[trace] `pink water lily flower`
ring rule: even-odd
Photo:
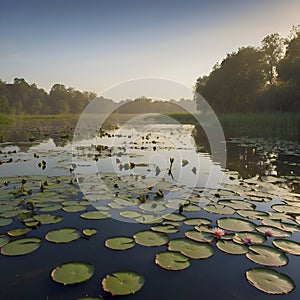
[[[250,237],[246,237],[243,239],[243,243],[246,244],[251,244],[252,243],[252,239]]]
[[[217,227],[216,227],[213,229],[213,233],[215,237],[220,238],[225,235],[225,231]]]
[[[273,234],[272,230],[268,229],[266,230],[265,231],[265,236],[269,237],[273,236]]]

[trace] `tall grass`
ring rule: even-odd
[[[6,125],[11,124],[15,122],[15,120],[14,116],[1,113],[0,114],[0,125]]]

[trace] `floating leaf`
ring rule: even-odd
[[[262,221],[262,224],[266,226],[270,226],[275,227],[282,230],[291,232],[295,232],[300,231],[300,226],[294,224],[283,222],[279,220],[273,220],[268,218],[264,218]]]
[[[181,214],[171,213],[169,214],[167,214],[162,217],[166,220],[173,221],[175,221],[176,222],[185,220],[186,218],[185,216]]]
[[[114,237],[110,238],[105,241],[105,246],[111,249],[116,250],[126,250],[131,248],[135,246],[135,241],[133,238],[129,237],[123,237],[119,236],[121,237]]]
[[[272,236],[277,237],[288,237],[292,234],[289,232],[287,232],[283,230],[270,226],[258,226],[257,225],[256,230],[262,233],[264,233],[269,230],[270,231],[272,232]]]
[[[154,224],[161,223],[162,221],[162,217],[157,215],[148,214],[144,214],[139,217],[135,219],[137,220],[136,221],[143,224]]]
[[[165,210],[167,208],[164,205],[160,204],[158,204],[154,202],[155,203],[145,203],[139,206],[140,209],[146,211],[155,212],[153,213],[157,212],[160,212]]]
[[[64,206],[62,209],[67,212],[78,212],[82,211],[86,209],[86,206],[80,205],[67,205],[69,206]]]
[[[185,232],[185,236],[188,238],[198,242],[212,242],[214,239],[214,237],[212,233],[205,232],[201,232],[193,230],[192,230]]]
[[[218,240],[216,244],[216,246],[222,251],[231,254],[244,254],[248,252],[248,247],[245,245],[240,244],[233,242],[235,241],[223,240]]]
[[[273,244],[278,248],[288,253],[295,255],[300,255],[300,243],[291,240],[281,239],[275,239],[274,241],[273,239]]]
[[[33,218],[38,221],[42,224],[52,224],[60,222],[63,219],[61,218],[63,217],[54,215],[46,214],[42,214],[38,215],[35,215]]]
[[[187,225],[195,226],[200,225],[207,225],[211,224],[211,220],[202,218],[191,218],[187,219],[183,222]]]
[[[262,211],[252,210],[238,210],[237,213],[238,214],[243,217],[246,218],[258,220],[262,220],[264,217],[268,215],[268,213]]]
[[[133,294],[140,290],[143,286],[145,281],[144,276],[135,272],[131,271],[122,271],[118,272],[115,272],[111,274],[106,275],[106,277],[102,280],[102,284],[103,288],[106,292],[110,292],[113,296],[118,295],[126,295]]]
[[[288,263],[288,259],[286,255],[281,251],[272,247],[265,245],[253,245],[248,247],[250,251],[246,255],[249,259],[257,263],[267,266],[283,266],[287,264]]]
[[[135,242],[143,246],[147,246],[150,247],[155,246],[159,246],[167,244],[169,240],[168,236],[166,234],[158,232],[154,232],[150,230],[145,230],[147,231],[141,231],[135,234],[134,236]]]
[[[261,244],[265,242],[266,241],[266,237],[263,235],[259,233],[251,232],[239,232],[235,234],[233,238],[233,241],[240,244],[245,244],[245,243],[254,244]],[[248,238],[251,241],[250,243],[248,239],[248,243],[247,240],[244,240]]]
[[[232,208],[236,210],[251,210],[255,209],[255,205],[250,203],[243,200],[220,200],[219,199],[218,204],[223,206],[224,205]]]
[[[229,215],[234,214],[235,210],[227,206],[216,204],[218,205],[206,205],[204,208],[204,210],[208,211],[208,212],[216,214]]]
[[[45,237],[48,241],[56,243],[65,243],[70,242],[76,240],[81,237],[81,234],[79,230],[75,228],[60,228],[62,229],[53,230],[47,233],[46,237]]]
[[[83,234],[88,237],[90,237],[97,233],[97,229],[91,228],[87,228],[83,230]]]
[[[54,204],[56,205],[51,205],[46,207],[40,208],[40,211],[43,212],[49,212],[56,211],[62,208],[63,207],[59,204]]]
[[[153,231],[165,233],[175,233],[179,231],[179,228],[176,226],[169,224],[165,224],[167,225],[162,225],[152,226],[151,229]]]
[[[2,226],[6,226],[11,224],[13,221],[13,219],[9,218],[4,218],[0,217],[0,228]]]
[[[168,250],[173,251],[177,251],[186,256],[190,258],[197,259],[202,259],[207,258],[213,255],[214,251],[214,250],[213,246],[208,243],[199,243],[189,239],[183,238],[178,238],[170,241],[168,245]]]
[[[52,271],[51,276],[53,280],[64,285],[69,285],[81,283],[88,280],[90,278],[91,278],[94,272],[94,266],[90,264],[83,262],[73,262],[69,263],[63,264],[57,267]]]
[[[250,283],[252,285],[258,289],[266,293],[271,294],[286,294],[290,292],[295,288],[295,284],[291,278],[284,274],[269,268],[256,268],[250,269],[246,272],[246,277]]]
[[[5,245],[9,242],[9,237],[7,235],[1,234],[0,235],[0,248]]]
[[[239,231],[237,232],[244,231],[251,231],[255,229],[256,225],[253,223],[249,221],[243,219],[235,218],[220,218],[222,219],[218,219],[217,222],[218,226],[226,230],[233,231]]]
[[[282,204],[275,204],[271,207],[275,210],[279,212],[282,212],[287,214],[296,215],[300,215],[300,207],[290,205]]]
[[[120,214],[122,217],[127,218],[137,218],[141,216],[142,214],[140,212],[134,211],[121,211]]]
[[[14,229],[7,232],[8,235],[15,237],[25,235],[29,232],[30,232],[31,229],[27,228],[22,228],[18,229]]]
[[[157,264],[162,268],[166,269],[167,270],[174,270],[174,271],[178,270],[182,270],[188,268],[190,265],[190,259],[179,252],[169,251],[164,251],[166,252],[161,252],[156,255],[155,262]]]
[[[101,212],[97,210],[98,211],[89,211],[81,214],[80,216],[85,219],[97,220],[101,219],[105,219],[109,217],[110,217],[110,213],[106,212],[108,213]]]
[[[18,239],[8,243],[1,248],[1,253],[4,255],[13,256],[24,255],[32,252],[36,250],[40,247],[41,241],[41,239],[36,237],[26,237],[28,238],[24,238]]]

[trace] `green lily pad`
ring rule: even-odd
[[[277,237],[288,237],[292,234],[291,233],[277,228],[272,226],[267,226],[261,225],[263,226],[258,226],[257,225],[256,230],[264,234],[267,230],[270,230],[272,232],[272,236]]]
[[[190,258],[197,259],[202,259],[207,258],[213,255],[214,253],[214,249],[212,245],[208,243],[201,243],[194,241],[190,239],[182,238],[178,238],[171,240],[168,245],[168,250],[171,251],[177,251],[186,256]]]
[[[281,251],[272,247],[265,245],[253,245],[248,247],[250,251],[246,254],[247,258],[248,258],[254,262],[267,266],[283,266],[287,264],[288,262],[288,257]]]
[[[273,239],[273,244],[278,248],[290,254],[296,255],[300,255],[300,243],[299,243],[295,241],[283,239],[275,239],[274,241]]]
[[[30,227],[35,227],[40,224],[40,222],[36,220],[33,219],[32,221],[27,221],[23,223],[26,225],[26,226],[32,228]]]
[[[86,206],[80,205],[67,205],[69,206],[64,206],[62,209],[67,212],[78,212],[82,211],[86,209]]]
[[[110,292],[113,296],[118,295],[125,295],[134,294],[138,291],[143,287],[145,281],[144,276],[135,272],[131,271],[122,271],[118,272],[115,272],[111,274],[106,275],[106,277],[102,280],[102,284],[103,288],[106,292]]]
[[[282,212],[287,214],[296,215],[300,215],[300,207],[290,205],[282,204],[274,204],[272,207],[275,211]]]
[[[246,210],[251,210],[255,209],[255,205],[250,203],[243,200],[219,200],[218,203],[220,205],[224,205],[232,208],[236,210],[241,210],[239,209]]]
[[[62,208],[63,207],[59,204],[55,204],[53,205],[52,205],[40,208],[40,212],[49,212],[56,211]]]
[[[255,268],[253,269],[249,269],[246,273],[246,277],[250,284],[262,291],[269,294],[286,294],[290,292],[295,288],[295,284],[292,279],[288,276],[272,269],[266,268]]]
[[[144,230],[146,231],[141,231],[135,234],[134,237],[135,240],[137,244],[141,244],[140,245],[149,247],[156,246],[161,246],[167,244],[169,240],[168,236],[164,233],[158,232],[154,232],[150,230]]]
[[[190,265],[190,259],[184,255],[183,255],[179,252],[169,251],[165,251],[157,254],[155,258],[155,263],[161,267],[161,268],[174,271],[181,270],[188,268]]]
[[[7,235],[1,234],[0,235],[0,248],[5,245],[9,242],[9,237]]]
[[[162,221],[162,217],[157,215],[147,214],[142,214],[142,215],[135,219],[138,223],[145,224],[154,224],[161,223]]]
[[[24,255],[32,252],[36,250],[40,247],[41,243],[41,239],[36,237],[26,237],[28,238],[23,238],[12,241],[8,243],[1,248],[1,254],[9,256],[13,256]]]
[[[154,202],[155,203],[145,203],[140,205],[139,207],[141,210],[153,212],[155,213],[156,212],[160,212],[166,210],[166,207],[164,205],[160,204],[158,204]]]
[[[257,226],[253,223],[249,221],[243,219],[235,218],[220,218],[222,219],[218,219],[217,222],[218,226],[226,230],[233,231],[241,232],[242,231],[251,231],[255,229],[256,227]]]
[[[225,215],[230,215],[235,213],[235,210],[230,207],[222,205],[217,204],[215,205],[206,205],[204,208],[206,211],[211,213]]]
[[[47,214],[41,214],[39,215],[35,215],[33,218],[38,221],[42,224],[52,224],[60,222],[63,219],[62,216],[59,216]]]
[[[97,220],[101,219],[105,219],[110,217],[110,213],[106,212],[108,213],[101,212],[97,210],[98,211],[89,211],[81,214],[80,216],[85,219]]]
[[[134,211],[121,211],[120,214],[122,217],[127,218],[137,218],[141,216],[142,214],[140,212]]]
[[[243,217],[246,218],[257,220],[261,220],[265,217],[268,216],[268,213],[262,211],[250,210],[237,210],[237,214],[238,214]]]
[[[217,248],[226,253],[233,254],[244,254],[248,252],[248,246],[236,243],[234,241],[226,240],[221,240],[219,239],[216,244]]]
[[[164,225],[160,225],[152,226],[151,229],[152,231],[166,233],[175,233],[179,231],[179,228],[176,226],[170,224],[166,224]]]
[[[21,228],[19,229],[14,229],[7,232],[8,235],[15,237],[25,235],[32,230],[29,228]]]
[[[11,224],[13,221],[13,219],[9,218],[4,218],[0,217],[0,228],[2,226],[6,226]]]
[[[129,237],[123,237],[119,236],[121,237],[114,237],[110,238],[105,241],[105,246],[111,249],[116,250],[126,250],[134,247],[135,245],[135,241],[133,238]]]
[[[86,281],[90,278],[91,278],[94,273],[94,266],[90,264],[83,262],[73,262],[69,263],[63,264],[57,267],[52,271],[51,276],[53,280],[64,285],[69,285],[81,283]]]
[[[87,237],[90,237],[97,233],[97,229],[91,228],[87,228],[83,230],[83,234]]]
[[[182,221],[186,219],[186,217],[184,215],[180,214],[172,213],[168,213],[170,214],[163,215],[163,217],[165,220],[179,222],[177,221]]]
[[[212,242],[214,239],[214,237],[212,233],[206,232],[201,232],[195,230],[185,231],[185,236],[190,239],[199,242]]]
[[[5,218],[9,218],[17,216],[19,213],[18,211],[14,210],[8,210],[10,211],[6,211],[1,214],[1,217]]]
[[[45,237],[46,239],[47,240],[54,243],[65,243],[70,242],[76,240],[81,237],[81,234],[79,230],[75,228],[60,228],[62,229],[53,230],[47,233]]]
[[[292,232],[296,232],[300,231],[300,227],[299,225],[283,222],[280,220],[273,220],[268,218],[264,218],[262,221],[262,224],[266,226],[270,226],[275,227],[282,230]]]
[[[253,244],[261,244],[265,242],[267,240],[265,236],[259,233],[253,232],[239,232],[235,234],[233,238],[233,241],[240,244],[246,244],[244,243]]]
[[[203,218],[190,218],[185,220],[184,219],[184,224],[193,226],[202,225],[207,225],[211,224],[211,220]]]

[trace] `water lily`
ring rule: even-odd
[[[269,237],[273,236],[273,234],[272,230],[268,229],[266,230],[265,231],[265,236]]]
[[[252,239],[250,237],[247,237],[243,238],[243,243],[246,244],[250,245],[252,243]]]
[[[215,237],[220,238],[225,235],[225,231],[219,228],[220,227],[216,227],[213,229],[213,233]]]

